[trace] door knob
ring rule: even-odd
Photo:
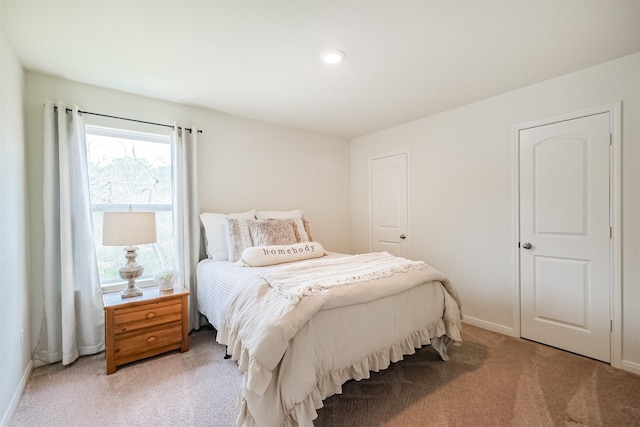
[[[530,249],[532,248],[532,244],[530,242],[526,242],[522,244],[522,247],[525,249]]]
[[[406,235],[404,234],[402,234],[398,237],[401,237],[399,238],[403,240],[406,239]]]

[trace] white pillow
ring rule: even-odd
[[[205,245],[208,258],[217,261],[228,259],[228,252],[225,225],[225,220],[228,216],[229,218],[250,219],[255,219],[255,209],[241,213],[224,214],[218,213],[201,213],[200,218],[205,230]]]
[[[244,249],[242,256],[242,262],[248,266],[255,267],[271,265],[307,259],[318,258],[324,256],[325,252],[321,244],[317,242],[305,242],[289,245],[255,246]]]
[[[289,211],[260,211],[256,212],[256,217],[258,220],[271,219],[288,219],[286,218],[302,219],[303,215],[303,210],[291,210]]]

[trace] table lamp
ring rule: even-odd
[[[157,241],[156,232],[156,218],[154,212],[135,212],[131,211],[125,212],[105,212],[103,220],[103,245],[108,246],[125,246],[123,250],[126,251],[126,255],[127,263],[119,269],[119,274],[122,279],[128,281],[127,288],[121,292],[122,297],[130,297],[142,295],[142,290],[137,287],[134,280],[138,278],[144,273],[144,267],[136,262],[137,252],[138,248],[136,245],[153,243]]]

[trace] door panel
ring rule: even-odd
[[[609,242],[610,238],[609,203],[609,113],[605,113],[523,130],[520,133],[520,199],[521,333],[523,337],[605,361],[610,361],[610,277]]]
[[[569,234],[584,234],[585,196],[585,158],[588,141],[584,139],[559,136],[538,143],[533,149],[534,167],[534,198],[535,208],[534,225],[536,234],[554,233]]]
[[[535,257],[535,277],[534,281],[535,303],[535,309],[534,314],[536,319],[554,323],[586,328],[586,308],[588,307],[587,294],[588,261],[545,257]],[[572,304],[565,304],[566,301],[572,301]]]
[[[370,197],[372,225],[372,251],[386,251],[394,255],[408,257],[407,230],[408,219],[407,214],[408,195],[407,184],[407,153],[396,154],[371,160],[370,166],[371,176],[371,192]]]

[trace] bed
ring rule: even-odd
[[[251,264],[243,258],[233,259],[234,244],[227,225],[228,259],[210,258],[200,261],[197,270],[198,281],[197,308],[217,330],[216,341],[227,346],[227,352],[243,373],[243,381],[238,400],[239,405],[238,426],[312,426],[324,398],[341,393],[341,385],[350,379],[359,380],[369,378],[370,372],[382,370],[425,345],[431,345],[446,361],[449,343],[460,343],[460,302],[455,290],[444,275],[424,263],[395,257],[385,252],[368,254],[350,255],[327,252],[308,235],[306,241],[286,244],[247,246],[242,251]],[[286,250],[295,251],[294,261],[270,263],[267,255],[286,257]]]

